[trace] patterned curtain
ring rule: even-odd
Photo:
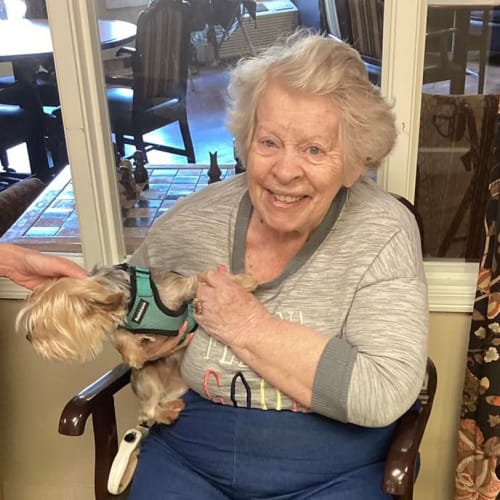
[[[470,331],[459,434],[455,500],[492,500],[500,498],[500,466],[497,461],[500,454],[500,240],[500,127],[497,120],[496,124],[493,159],[490,174],[489,191],[483,230],[484,251],[481,259]]]

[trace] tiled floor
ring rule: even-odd
[[[57,176],[18,221],[4,234],[0,240],[17,243],[41,250],[80,253],[81,249],[79,229],[73,190],[69,168],[66,168]],[[171,207],[178,199],[204,188],[209,183],[208,166],[175,166],[148,165],[149,181],[149,188],[139,193],[135,199],[122,199],[122,212],[125,243],[128,254],[133,252],[141,242],[154,221]],[[221,166],[221,179],[234,175],[234,168]]]

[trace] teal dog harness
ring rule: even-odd
[[[150,272],[147,268],[130,266],[126,264],[116,266],[130,273],[130,289],[131,297],[127,317],[121,326],[133,333],[148,333],[169,336],[176,336],[184,322],[188,320],[188,329],[186,333],[190,333],[195,329],[197,325],[193,318],[192,303],[184,304],[179,310],[174,311],[165,306],[161,301],[157,287],[151,278]]]

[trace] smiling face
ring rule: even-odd
[[[248,153],[247,170],[249,193],[256,213],[267,228],[282,234],[288,233],[308,237],[322,221],[339,189],[344,185],[351,185],[359,175],[352,176],[347,181],[344,172],[341,146],[338,141],[339,129],[337,112],[331,99],[325,96],[312,96],[300,91],[288,89],[278,82],[271,80],[262,96],[257,109],[255,133]]]

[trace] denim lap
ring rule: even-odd
[[[212,403],[190,391],[185,397],[186,409],[175,424],[169,426],[157,425],[152,428],[147,439],[143,442],[130,498],[132,500],[179,499],[192,500],[309,499],[361,500],[368,498],[375,500],[390,499],[380,489],[385,458],[395,425],[382,428],[364,428],[331,420],[312,413],[298,413],[235,408]]]

